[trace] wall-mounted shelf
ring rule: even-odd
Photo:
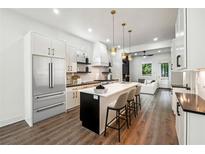
[[[90,73],[92,72],[81,71],[76,72],[79,73]]]
[[[111,72],[101,72],[104,73],[113,73]]]
[[[77,64],[87,65],[91,65],[91,63],[81,62],[77,62]]]

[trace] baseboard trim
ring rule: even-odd
[[[2,127],[18,122],[24,120],[24,117],[22,116],[16,116],[8,119],[2,120],[0,120],[0,127]]]

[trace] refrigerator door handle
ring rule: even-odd
[[[45,110],[46,110],[59,106],[64,105],[64,102],[60,102],[62,103],[59,103],[52,105],[41,108],[36,111],[37,112],[41,112]]]
[[[51,63],[49,63],[49,88],[51,88]]]
[[[55,64],[51,63],[51,88],[54,88],[54,65]]]
[[[58,97],[65,94],[64,92],[59,92],[57,93],[49,94],[38,96],[37,96],[34,98],[38,100],[41,99],[47,99],[51,97]]]

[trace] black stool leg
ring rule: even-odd
[[[116,113],[117,120],[118,130],[118,138],[120,143],[120,116],[119,118],[120,114],[119,112],[121,111],[117,110]]]
[[[139,103],[140,109],[141,111],[141,101],[140,94],[138,95],[139,99]]]
[[[136,117],[136,105],[134,99],[133,102],[134,113],[135,119]]]
[[[138,116],[138,98],[136,94],[135,96],[136,100],[135,105],[137,113]]]
[[[131,110],[130,101],[128,104],[128,109],[129,113],[128,111],[129,115],[129,121],[131,126]]]
[[[128,109],[126,105],[125,107],[125,112],[126,118],[127,128],[129,129],[128,116],[128,110],[127,112]]]
[[[107,108],[106,117],[105,127],[104,136],[106,136],[106,133],[107,123],[109,111],[109,108]]]

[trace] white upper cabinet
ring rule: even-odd
[[[77,49],[74,49],[76,48],[69,46],[67,43],[66,50],[66,71],[69,72],[77,72]]]
[[[53,42],[51,44],[52,48],[51,49],[53,56],[60,57],[65,57],[65,55],[66,45],[64,41],[54,40],[50,41]]]
[[[204,49],[205,23],[205,9],[184,9],[180,8],[182,9],[178,9],[178,13],[176,22],[175,27],[175,49],[172,53],[171,52],[172,56],[173,71],[178,70],[182,70],[186,69],[191,70],[204,69],[205,67],[204,59],[205,55]]]
[[[176,64],[175,51],[175,39],[172,40],[171,51],[171,70],[176,70]]]
[[[32,53],[34,54],[46,56],[57,57],[61,58],[65,58],[65,54],[66,46],[64,41],[56,40],[50,38],[37,33],[32,32],[31,35],[32,49]]]
[[[186,57],[187,57],[186,46],[186,13],[186,9],[181,8],[177,10],[179,11],[178,12],[175,27],[175,38],[174,45],[175,51],[173,51],[172,59],[173,58],[175,59],[171,61],[174,61],[173,68],[173,70],[177,70],[186,69],[187,65],[186,66],[187,62]]]
[[[32,37],[31,35],[32,41],[32,53],[43,55],[47,55],[51,54],[51,43],[49,38],[36,33],[31,33]]]
[[[200,9],[196,8],[198,9],[187,9],[187,51],[188,57],[188,68],[190,69],[194,69],[205,68],[205,54],[204,47],[205,43],[204,39],[205,33],[205,9]]]

